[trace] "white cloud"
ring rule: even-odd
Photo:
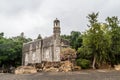
[[[44,36],[52,35],[53,21],[56,17],[59,19],[60,19],[61,23],[62,34],[68,34],[73,30],[84,31],[87,27],[87,21],[86,17],[89,13],[94,12],[98,12],[99,10],[100,14],[99,18],[102,22],[107,16],[112,16],[114,15],[120,17],[120,11],[119,9],[120,5],[120,1],[118,0],[106,0],[108,1],[102,0],[62,0],[0,0],[0,32],[5,32],[5,35],[9,37],[18,35],[22,32],[24,32],[27,37],[29,37],[36,38],[40,33],[43,37]]]

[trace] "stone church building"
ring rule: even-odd
[[[39,39],[26,43],[23,44],[23,48],[22,59],[22,64],[24,65],[28,65],[30,62],[30,64],[35,63],[41,63],[43,61],[56,62],[60,61],[60,54],[61,50],[63,47],[67,47],[69,46],[69,42],[60,38],[60,32],[61,34],[60,27],[60,21],[56,18],[53,23],[54,24],[53,29],[53,35],[49,37],[43,39]]]

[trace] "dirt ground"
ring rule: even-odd
[[[68,72],[44,72],[32,74],[26,74],[18,75],[6,73],[0,73],[0,80],[120,80],[120,71],[110,70],[80,70],[82,71]]]

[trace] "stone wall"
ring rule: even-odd
[[[53,50],[54,48],[53,47],[54,43],[53,45],[54,39],[53,41],[53,36],[49,36],[51,37],[48,37],[44,39],[43,38],[42,51],[42,61],[53,61]]]
[[[23,45],[23,52],[22,56],[23,54],[22,63],[23,65],[27,65],[29,63],[41,63],[43,61],[49,61],[51,62],[56,61],[54,62],[60,61],[60,53],[63,46],[68,47],[68,45],[66,45],[66,41],[64,42],[62,39],[62,44],[61,43],[60,39],[61,41],[61,39],[57,38],[59,39],[54,39],[53,36],[51,37],[49,37],[42,40],[38,40],[27,43]],[[65,45],[63,44],[65,43]]]
[[[37,41],[30,42],[23,45],[23,57],[22,55],[23,59],[22,58],[23,62],[22,60],[23,65],[27,65],[29,63],[41,63],[42,59],[41,61],[42,53],[41,48],[42,48],[41,44],[41,40],[37,40]]]

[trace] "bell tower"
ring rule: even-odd
[[[60,29],[60,22],[57,18],[54,20],[54,24],[53,33],[55,38],[58,38],[59,37],[61,32]]]
[[[60,46],[61,48],[60,43],[60,32],[61,34],[60,27],[60,21],[56,18],[54,21],[53,33],[54,39],[54,43],[53,41],[54,45],[54,48],[53,61],[60,61]]]

